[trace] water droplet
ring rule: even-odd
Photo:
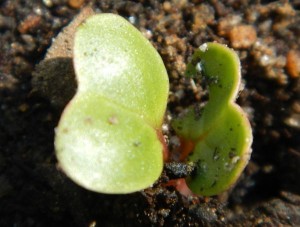
[[[230,171],[234,168],[233,167],[230,163],[226,162],[224,165],[225,172],[226,171]]]
[[[220,158],[219,153],[220,152],[216,149],[218,148],[216,147],[213,154],[213,160],[216,161]]]
[[[214,76],[207,78],[207,80],[209,85],[216,84],[219,82],[219,78],[218,80],[219,76]]]

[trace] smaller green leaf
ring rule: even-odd
[[[187,76],[194,77],[198,72],[209,81],[209,100],[203,110],[197,112],[191,108],[185,116],[179,119],[174,120],[172,125],[177,133],[181,138],[194,144],[194,147],[188,159],[196,164],[196,170],[187,180],[188,185],[193,192],[199,194],[207,196],[219,194],[233,185],[245,167],[250,157],[252,140],[252,132],[250,124],[243,110],[235,103],[240,83],[240,62],[237,55],[234,51],[223,45],[215,43],[205,43],[196,50],[194,54],[191,62],[187,67]]]

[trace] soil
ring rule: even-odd
[[[158,1],[153,0],[121,1],[31,0],[3,0],[0,4],[0,212],[0,226],[283,226],[300,226],[300,220],[300,81],[300,55],[299,40],[300,30],[299,1],[218,1],[212,0],[207,2],[182,0]],[[184,197],[172,186],[167,187],[164,182],[173,177],[168,167],[154,186],[143,191],[127,195],[107,195],[90,192],[76,185],[63,174],[57,167],[53,144],[54,132],[62,109],[55,107],[49,98],[34,90],[31,81],[35,67],[44,57],[53,39],[74,17],[86,5],[90,5],[97,13],[106,12],[117,13],[128,19],[152,42],[163,58],[170,78],[170,94],[164,130],[171,154],[176,148],[176,138],[173,131],[169,126],[169,120],[179,114],[187,107],[195,104],[206,95],[206,90],[199,80],[188,80],[183,77],[186,64],[194,49],[204,42],[215,41],[234,47],[241,59],[244,88],[237,101],[247,112],[253,128],[254,136],[252,158],[235,187],[221,195],[212,197],[192,196]]]

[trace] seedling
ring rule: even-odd
[[[133,26],[120,16],[109,14],[101,14],[90,17],[78,27],[75,36],[73,62],[78,86],[76,94],[64,110],[58,126],[56,130],[55,143],[56,154],[60,165],[64,172],[76,183],[90,190],[103,193],[128,193],[140,190],[152,185],[161,174],[163,165],[163,143],[161,127],[167,102],[168,88],[168,77],[162,59],[147,39]]]
[[[192,61],[188,64],[186,74],[189,77],[193,77],[200,73],[209,83],[209,100],[202,110],[196,111],[192,108],[181,118],[174,120],[173,125],[174,129],[181,138],[186,149],[191,152],[187,159],[195,164],[196,169],[187,180],[188,187],[195,193],[207,196],[219,194],[234,184],[247,164],[251,154],[252,132],[250,124],[244,112],[235,102],[239,89],[241,77],[240,68],[240,62],[236,53],[232,50],[223,45],[215,43],[205,43],[198,48],[192,57]]]

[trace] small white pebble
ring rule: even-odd
[[[151,39],[153,36],[153,34],[151,30],[145,29],[141,31],[143,32],[142,33],[144,36],[145,37],[148,39]]]
[[[270,64],[270,57],[267,55],[263,55],[260,60],[262,66],[266,66]]]
[[[200,51],[205,52],[208,50],[208,47],[207,43],[205,43],[199,46]]]
[[[169,122],[170,121],[173,119],[171,115],[172,114],[167,114],[166,118]]]
[[[53,2],[50,0],[43,0],[44,5],[46,5],[48,7],[52,7],[53,6]]]
[[[260,48],[262,46],[262,42],[259,40],[257,40],[254,44],[255,49],[256,48]]]
[[[196,70],[201,73],[202,71],[202,67],[201,62],[198,62],[196,65]]]
[[[97,225],[96,221],[92,221],[89,225],[89,227],[96,227],[96,223]]]
[[[169,131],[169,129],[168,124],[163,124],[162,127],[162,131],[165,133]]]
[[[136,17],[134,16],[129,16],[129,18],[128,19],[131,24],[135,24],[136,22]]]
[[[197,91],[197,87],[194,80],[192,79],[190,79],[190,83],[193,91]]]
[[[36,14],[41,16],[43,13],[42,9],[40,7],[36,7],[35,9],[34,7],[34,11]]]
[[[292,114],[290,117],[286,118],[284,122],[285,122],[285,124],[291,127],[295,128],[300,129],[300,114]]]

